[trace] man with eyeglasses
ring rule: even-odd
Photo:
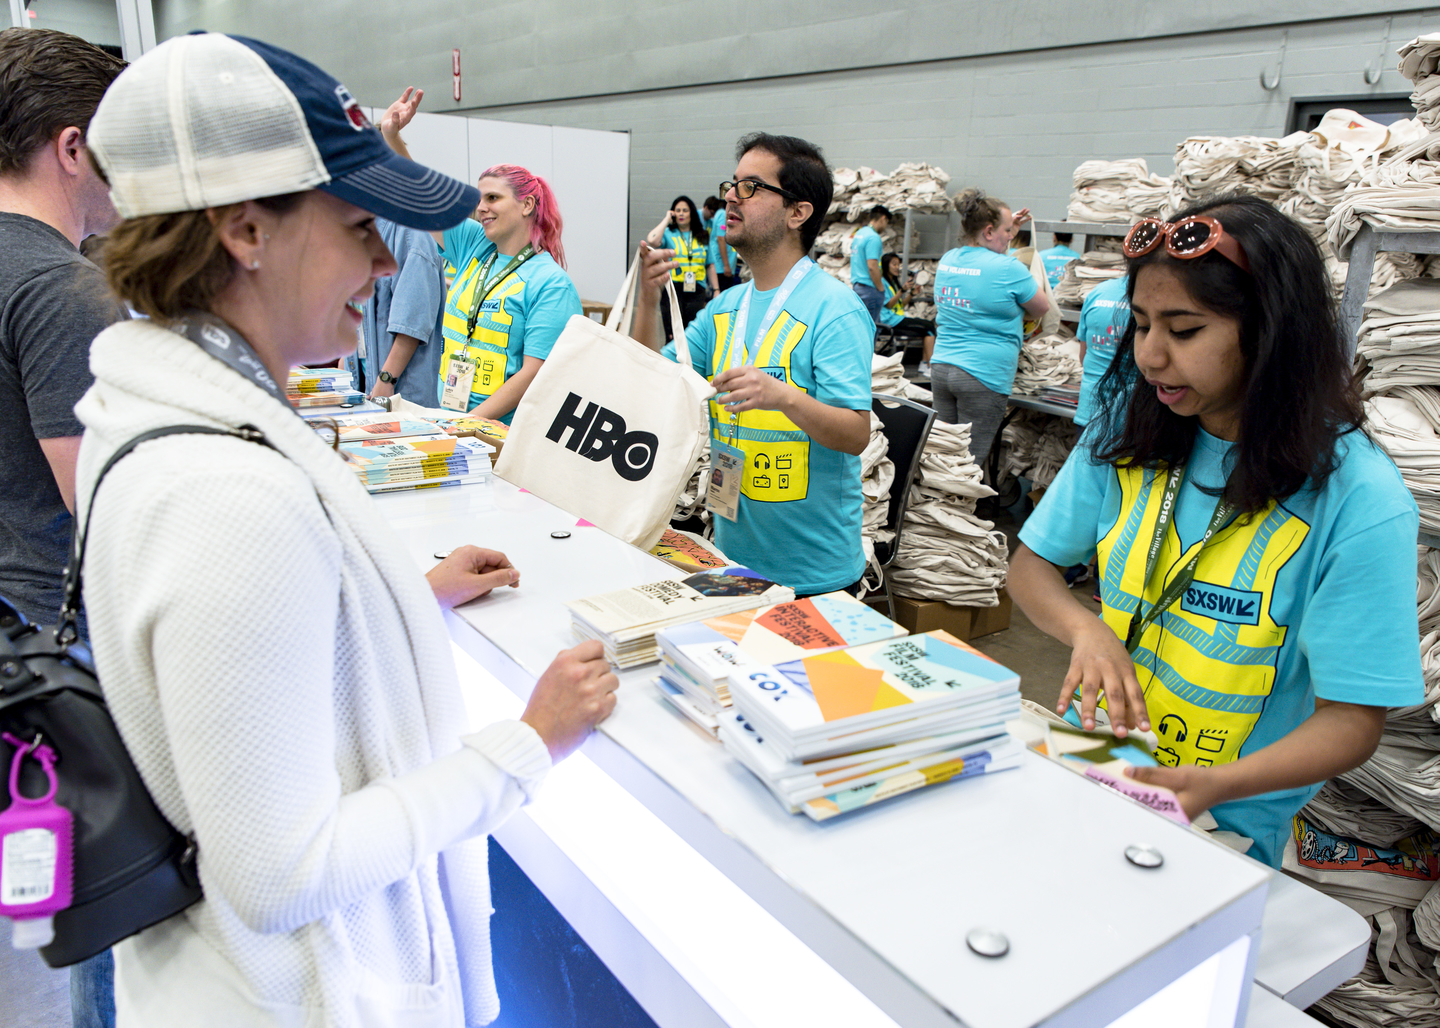
[[[795,137],[753,133],[739,140],[734,181],[722,183],[719,194],[726,207],[726,242],[751,268],[753,281],[724,291],[695,316],[685,336],[693,365],[720,390],[710,402],[712,467],[707,505],[714,515],[717,544],[729,557],[806,596],[843,589],[857,592],[865,565],[861,542],[861,480],[859,455],[869,442],[874,321],[851,289],[819,270],[808,256],[834,193],[830,171],[818,147]],[[643,247],[643,272],[632,336],[674,360],[674,343],[662,347],[656,308],[673,264],[671,251]]]

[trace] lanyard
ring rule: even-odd
[[[1218,502],[1209,524],[1193,555],[1163,590],[1147,614],[1142,619],[1143,595],[1144,587],[1152,578],[1166,531],[1172,519],[1183,472],[1183,466],[1171,469],[1168,475],[1152,541],[1147,555],[1145,576],[1139,600],[1132,616],[1126,638],[1126,649],[1133,654],[1146,628],[1170,607],[1193,583],[1197,562],[1204,547],[1235,510],[1233,505],[1222,499]]]
[[[756,357],[760,354],[765,337],[791,295],[807,273],[815,267],[815,262],[808,257],[804,257],[792,267],[773,297],[756,333]],[[746,334],[751,299],[755,291],[753,280],[744,291],[732,324],[729,368],[735,366],[734,356],[738,349],[743,356],[739,364],[748,364],[751,360],[746,343]]]
[[[535,252],[531,245],[527,244],[502,272],[493,279],[487,277],[498,256],[498,250],[491,252],[477,273],[477,280],[467,319],[467,341],[473,339],[479,317],[481,306],[490,293],[520,266],[533,256]]]
[[[246,340],[223,320],[207,312],[191,310],[172,326],[173,330],[187,337],[202,349],[269,393],[293,411],[283,393]]]

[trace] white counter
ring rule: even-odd
[[[1260,928],[1294,938],[1266,990],[1282,998],[1326,991],[1348,975],[1356,915],[1295,882],[1289,884],[1340,909],[1325,911],[1345,927],[1304,952],[1311,908],[1291,909],[1272,927],[1265,906],[1269,870],[1028,753],[1021,769],[935,787],[821,825],[788,813],[717,743],[672,710],[648,684],[654,668],[623,676],[617,711],[497,838],[659,1024],[885,1024],[1019,1028],[1031,1025],[1105,1025],[1133,1012],[1174,1024],[1231,1024],[1249,1005]],[[376,497],[422,568],[434,565],[435,554],[469,542],[505,551],[522,573],[519,590],[502,590],[456,611],[449,619],[472,715],[482,720],[514,715],[553,653],[574,643],[562,601],[680,573],[498,479],[489,484]],[[965,934],[977,925],[1001,930],[1011,943],[1008,956],[987,960],[966,948]],[[1136,842],[1158,847],[1164,866],[1150,871],[1128,863],[1123,850]]]

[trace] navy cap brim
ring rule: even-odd
[[[356,171],[333,179],[317,187],[374,214],[403,226],[426,231],[444,231],[468,218],[479,204],[479,189],[392,153],[387,158]]]

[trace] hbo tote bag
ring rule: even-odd
[[[665,530],[708,436],[708,414],[704,403],[716,390],[692,367],[682,331],[676,337],[678,363],[670,361],[629,336],[639,264],[638,256],[631,266],[616,302],[604,326],[580,314],[571,318],[519,404],[494,473],[639,548],[650,549]],[[681,317],[673,286],[666,284],[673,325],[680,326]]]

